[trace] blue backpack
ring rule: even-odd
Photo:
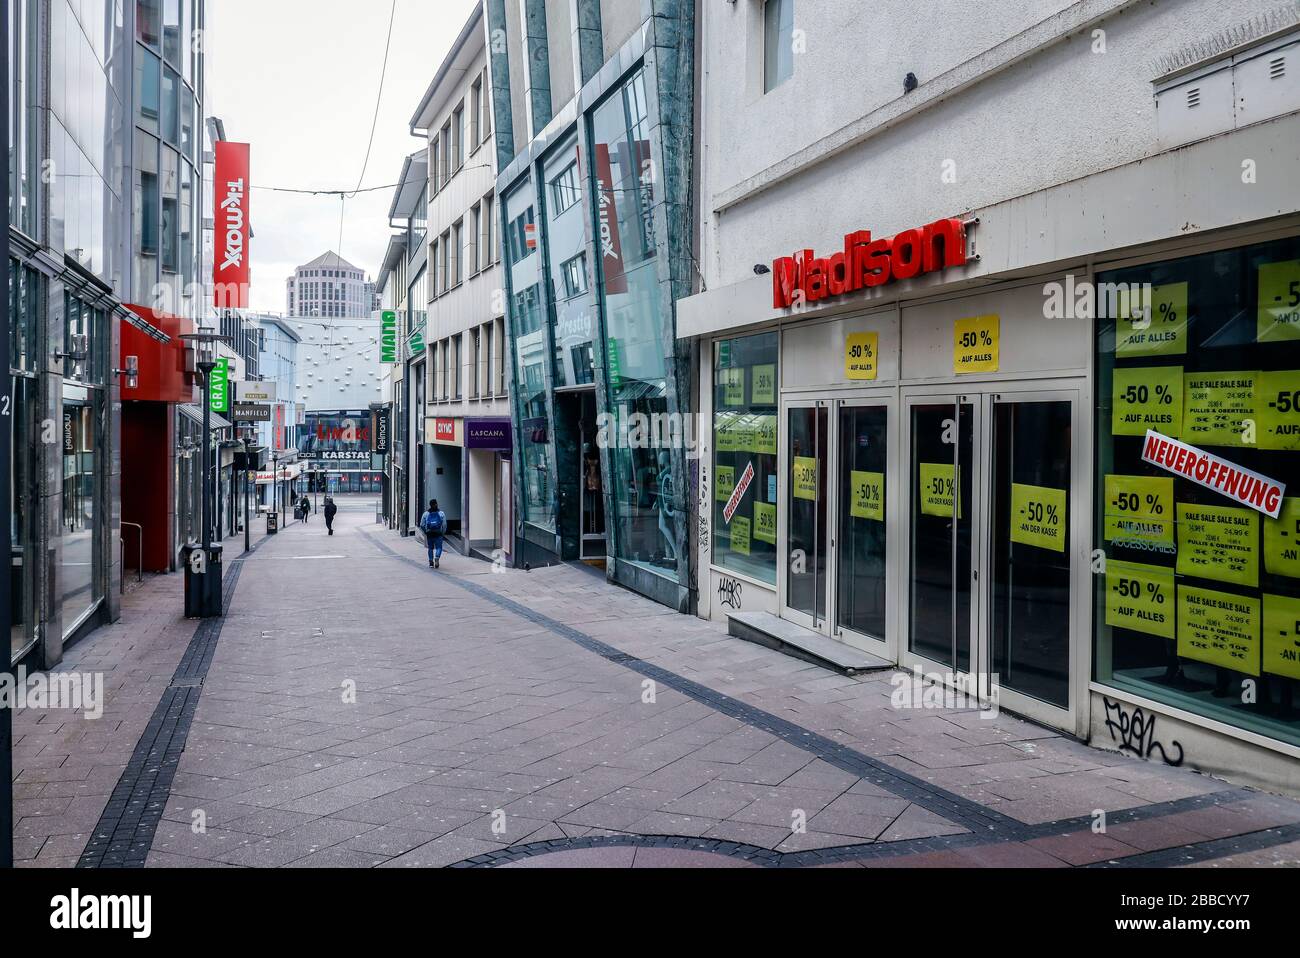
[[[443,512],[440,510],[436,512],[426,512],[423,521],[423,529],[427,534],[440,535],[444,533],[446,526],[446,518]]]

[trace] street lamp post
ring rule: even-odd
[[[193,345],[196,352],[196,366],[199,373],[203,396],[203,430],[201,467],[203,477],[201,558],[196,559],[192,551],[187,557],[186,582],[186,617],[213,617],[222,615],[221,601],[220,548],[213,548],[212,512],[214,507],[211,470],[211,374],[216,366],[216,343],[229,341],[227,337],[208,332],[181,334],[181,339]]]

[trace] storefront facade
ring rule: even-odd
[[[844,182],[887,182],[905,160],[889,146],[904,133],[881,132],[870,153],[848,150],[827,161],[803,155],[804,172],[717,175],[728,186],[705,192],[703,261],[724,264],[702,292],[678,303],[678,333],[697,342],[701,422],[697,500],[701,616],[804,630],[954,686],[995,690],[1002,707],[1105,747],[1285,788],[1300,788],[1300,713],[1294,706],[1300,643],[1295,491],[1300,490],[1300,327],[1300,189],[1281,180],[1251,179],[1242,156],[1295,165],[1298,103],[1220,132],[1163,133],[1130,163],[1107,161],[1023,192],[968,155],[966,174],[939,190],[846,192]],[[1269,35],[1183,79],[1182,86],[1297,54],[1297,37]],[[1046,37],[1041,63],[1023,70],[1041,85],[1077,68]],[[946,117],[999,115],[999,93],[934,104]],[[1126,28],[1156,32],[1159,16],[1126,11]],[[818,228],[809,211],[835,209],[834,228]],[[737,156],[741,145],[724,137],[712,150]],[[1175,76],[1155,92],[1186,97]],[[940,141],[935,156],[962,155]],[[926,137],[952,136],[941,122]]]
[[[675,302],[691,289],[693,266],[684,243],[693,153],[693,11],[680,4],[656,1],[643,5],[638,22],[603,20],[600,4],[579,3],[582,28],[563,40],[574,45],[569,63],[521,56],[508,39],[506,55],[492,54],[499,173],[498,182],[512,378],[515,564],[579,560],[603,566],[609,578],[682,612],[691,609],[690,461],[683,446],[609,442],[612,423],[652,418],[683,421],[692,408],[689,354],[675,339]],[[512,28],[504,4],[487,4],[488,28]],[[515,96],[510,87],[518,70],[530,95]]]

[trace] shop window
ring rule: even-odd
[[[791,77],[793,72],[793,47],[794,39],[793,14],[794,0],[765,0],[763,13],[764,19],[764,92],[769,92]]]
[[[1107,560],[1094,579],[1096,680],[1234,726],[1300,745],[1300,475],[1300,238],[1290,239],[1102,273],[1098,275],[1098,390],[1095,540]],[[1190,476],[1143,459],[1148,429],[1213,455],[1220,462]],[[1239,467],[1287,486],[1274,519],[1241,500]]]
[[[578,184],[577,164],[575,160],[567,166],[562,172],[550,182],[553,208],[553,215],[558,215],[577,203],[580,196]]]
[[[774,585],[776,580],[776,549],[778,397],[777,388],[778,336],[775,332],[719,341],[714,344],[713,465],[711,481],[713,490],[713,564]],[[732,500],[738,486],[744,490]]]
[[[516,263],[531,255],[536,249],[536,242],[534,228],[533,210],[530,205],[526,210],[511,221],[509,228],[509,246],[511,265]]]
[[[657,245],[654,241],[655,182],[652,173],[649,114],[643,72],[637,69],[624,84],[594,110],[591,121],[592,161],[589,174],[597,220],[599,273],[606,338],[603,347],[609,408],[629,424],[627,442],[619,425],[619,440],[608,448],[614,523],[613,550],[619,559],[675,579],[678,562],[678,530],[684,530],[685,483],[672,469],[674,440],[656,429],[643,441],[637,424],[671,421],[681,412],[669,397],[668,358],[672,353],[672,317],[666,313],[656,268]]]

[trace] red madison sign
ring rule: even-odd
[[[799,250],[794,256],[777,258],[772,265],[774,308],[787,308],[796,303],[812,302],[897,280],[909,279],[929,272],[966,264],[965,225],[961,220],[951,218],[937,221],[921,228],[906,230],[889,239],[873,239],[869,230],[856,231],[845,235],[843,249],[826,258],[816,258],[812,249]]]
[[[215,146],[214,203],[215,207],[214,228],[215,249],[213,258],[214,306],[218,308],[247,308],[250,277],[249,260],[249,144],[218,141]]]

